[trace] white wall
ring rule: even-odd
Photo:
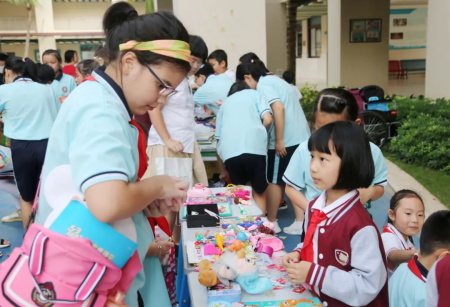
[[[427,48],[426,78],[425,85],[425,96],[431,98],[439,98],[443,97],[450,98],[448,76],[450,69],[450,56],[449,52],[450,48],[450,21],[448,14],[450,11],[450,1],[429,1],[428,10]]]
[[[184,0],[173,0],[173,13],[180,19],[190,33],[201,36],[205,40],[210,53],[216,49],[222,49],[226,51],[228,56],[229,68],[235,70],[240,56],[251,51],[256,53],[263,61],[267,62],[266,25],[266,14],[265,1],[257,0],[228,0],[224,1],[218,0],[192,0],[188,1]]]
[[[270,71],[278,74],[284,72],[287,67],[286,34],[286,4],[281,2],[280,0],[266,0],[266,30],[267,52],[267,60],[266,65]]]

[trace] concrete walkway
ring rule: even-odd
[[[396,165],[387,159],[385,159],[388,167],[388,183],[395,192],[402,189],[410,189],[418,193],[422,198],[424,202],[425,206],[425,213],[427,217],[434,212],[441,210],[447,210],[449,209],[445,206],[421,184],[411,176],[402,170]]]

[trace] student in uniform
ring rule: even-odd
[[[175,93],[168,97],[166,103],[155,108],[148,112],[152,125],[149,131],[147,147],[148,165],[144,178],[150,177],[157,174],[157,160],[167,158],[190,158],[192,161],[192,184],[201,183],[208,187],[208,180],[204,164],[195,136],[194,101],[187,77],[196,73],[201,63],[205,63],[208,51],[206,45],[201,37],[190,35],[190,41],[191,57],[190,64],[191,68],[186,77],[178,86]],[[171,232],[173,233],[175,243],[179,242],[180,229],[175,230],[175,218],[178,213],[174,213],[167,216],[169,223]]]
[[[73,50],[68,50],[64,53],[64,57],[65,63],[66,63],[62,69],[62,72],[75,78],[76,76],[76,64],[77,64],[79,60],[78,56],[77,51]]]
[[[293,90],[299,101],[302,99],[302,95],[300,91],[296,85],[294,83],[294,74],[290,71],[284,71],[282,75],[283,80],[284,80],[290,85]]]
[[[303,221],[304,213],[309,203],[322,192],[316,187],[310,173],[309,168],[310,154],[305,140],[295,151],[283,176],[283,180],[286,184],[286,193],[293,205],[296,219],[290,226],[283,228],[283,232],[294,235],[300,235],[303,231]],[[353,95],[344,89],[330,88],[321,91],[315,100],[313,113],[315,121],[314,125],[314,129],[318,129],[322,126],[332,122],[348,120],[353,121],[359,124],[360,120],[358,117],[359,112],[357,103]],[[384,194],[384,187],[387,183],[387,166],[381,151],[375,144],[370,143],[370,146],[375,166],[375,175],[369,188],[359,189],[360,197],[362,203],[379,199]]]
[[[87,60],[80,61],[76,67],[76,74],[75,79],[77,86],[81,84],[86,78],[90,76],[95,69],[99,66],[98,62],[92,59],[87,59]]]
[[[5,63],[8,58],[8,54],[0,52],[0,85],[4,84],[4,71]]]
[[[427,292],[427,307],[447,307],[448,303],[450,300],[450,291],[448,291],[450,283],[450,257],[446,256],[438,261],[433,265],[429,271],[427,278],[427,284],[426,288]]]
[[[272,122],[272,116],[270,107],[260,92],[252,89],[243,81],[237,81],[231,88],[228,96],[222,105],[217,116],[215,136],[218,141],[217,150],[218,165],[221,171],[221,179],[226,182],[228,176],[231,183],[245,185],[250,183],[255,201],[264,213],[266,210],[266,189],[268,185],[266,174],[267,144],[267,132]]]
[[[258,56],[254,53],[253,52],[249,52],[241,56],[239,60],[239,64],[245,64],[252,63],[256,60],[260,60]]]
[[[137,181],[145,172],[147,158],[145,152],[145,134],[132,119],[133,114],[144,114],[165,102],[166,97],[174,92],[176,87],[183,81],[190,68],[189,34],[179,20],[170,12],[160,12],[139,16],[129,3],[119,2],[110,6],[104,16],[103,27],[106,31],[105,49],[108,53],[108,67],[95,70],[91,77],[74,90],[61,107],[60,114],[56,120],[51,135],[43,171],[41,190],[36,222],[47,226],[67,204],[73,196],[78,196],[96,218],[100,221],[109,224],[137,243],[139,255],[143,268],[134,279],[125,297],[126,304],[130,307],[138,307],[138,291],[141,296],[145,306],[170,306],[167,290],[163,280],[161,265],[156,257],[145,257],[154,236],[146,216],[158,217],[179,209],[186,196],[188,183],[166,175],[155,176]]]
[[[292,282],[298,284],[304,284],[317,294],[324,306],[358,306],[381,307],[389,306],[386,261],[381,238],[376,226],[361,204],[358,189],[369,187],[374,175],[374,165],[368,138],[363,129],[354,122],[348,121],[337,121],[321,127],[308,139],[308,149],[311,155],[310,162],[310,171],[317,189],[324,191],[315,200],[310,203],[304,219],[308,225],[304,241],[294,251],[283,256],[283,264]]]
[[[55,78],[55,74],[51,66],[50,66],[46,64],[38,64],[38,82],[44,84],[45,84],[51,85]]]
[[[5,110],[4,123],[4,134],[11,139],[11,150],[15,179],[20,195],[22,220],[24,227],[26,226],[37,190],[42,167],[44,160],[50,131],[60,108],[60,104],[50,85],[40,84],[36,82],[37,66],[28,58],[13,57],[7,60],[5,66],[5,78],[6,84],[0,87],[0,111]]]
[[[230,78],[223,74],[216,75],[212,74],[213,70],[211,64],[205,63],[203,67],[196,73],[197,80],[196,81],[199,86],[194,95],[194,102],[199,105],[205,106],[212,111],[214,115],[217,115],[220,107],[220,101],[222,101],[226,98],[231,86],[233,83]]]
[[[283,198],[285,182],[281,178],[290,160],[292,155],[300,143],[304,141],[309,137],[310,131],[303,111],[289,84],[277,76],[270,74],[265,66],[261,61],[256,60],[251,63],[237,65],[237,80],[245,80],[249,87],[257,90],[263,94],[270,106],[273,112],[273,124],[269,132],[268,168],[267,173],[269,184],[267,192],[267,214],[268,220],[274,224],[274,231],[278,234],[281,230],[276,219],[279,206]]]
[[[428,217],[423,226],[420,238],[420,250],[417,254],[413,255],[409,261],[400,265],[399,266],[389,280],[389,298],[390,306],[401,307],[407,307],[411,306],[418,307],[426,307],[426,288],[428,272],[435,262],[450,255],[450,211],[444,210],[435,212]]]
[[[236,76],[235,72],[230,69],[228,69],[228,59],[227,55],[225,51],[221,49],[218,49],[214,51],[208,56],[208,61],[211,66],[212,66],[214,70],[214,74],[217,75],[224,74],[230,78],[233,84],[236,80]]]
[[[61,56],[57,50],[49,49],[44,52],[42,56],[42,60],[43,64],[47,64],[52,67],[55,73],[55,78],[52,83],[52,87],[54,90],[57,96],[60,100],[62,102],[66,96],[70,94],[76,87],[75,79],[71,76],[63,73],[61,65],[62,65],[62,61]]]

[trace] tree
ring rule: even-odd
[[[297,15],[297,10],[300,5],[304,5],[313,1],[311,0],[286,0],[286,30],[287,28],[286,37],[287,59],[287,70],[293,72],[295,77],[296,67],[296,37]]]
[[[10,2],[17,5],[26,5],[28,19],[27,20],[27,29],[25,43],[24,58],[28,57],[30,42],[30,36],[32,17],[32,10],[34,6],[38,4],[38,0],[7,0]]]

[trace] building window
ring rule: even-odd
[[[297,42],[296,47],[296,57],[301,58],[302,56],[302,48],[303,40],[302,25],[302,21],[300,20],[297,21],[296,30],[296,38]]]
[[[321,16],[313,16],[308,20],[309,36],[309,45],[308,43],[309,57],[312,58],[319,58],[321,53],[322,34],[321,27]]]

